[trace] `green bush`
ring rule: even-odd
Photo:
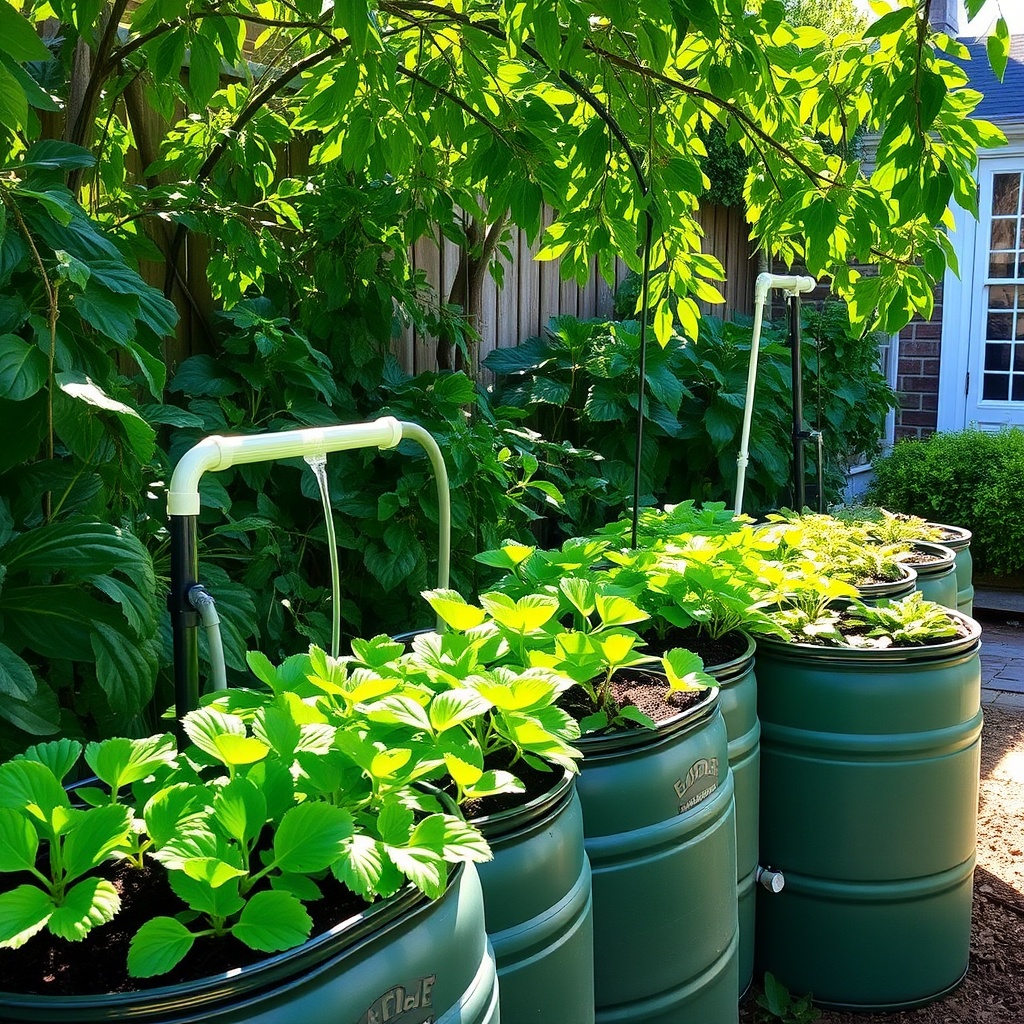
[[[626,507],[632,495],[638,372],[639,324],[631,320],[607,323],[564,316],[553,319],[544,337],[532,338],[516,348],[496,349],[484,363],[497,374],[493,404],[527,410],[526,425],[551,442],[564,442],[602,455],[601,476],[610,489],[581,510],[585,517],[561,524],[568,534],[586,532]],[[696,341],[675,333],[663,350],[651,340],[647,350],[644,443],[641,461],[641,492],[643,504],[697,500],[730,502],[733,498],[752,334],[751,321],[726,322],[714,316],[703,316]],[[803,309],[805,422],[823,429],[826,496],[835,501],[845,485],[847,468],[859,454],[875,454],[893,395],[879,369],[877,338],[853,336],[844,304],[830,301],[821,311],[808,304]],[[752,423],[745,511],[764,511],[790,504],[792,389],[786,325],[764,324]],[[808,482],[814,478],[816,450],[810,442],[806,447]],[[562,508],[563,519],[571,519],[572,509]]]
[[[974,533],[972,551],[978,570],[1000,575],[1024,572],[1024,522],[1020,515],[1021,482],[1024,478],[1024,431],[1014,428],[991,433],[976,429],[934,434],[923,440],[909,439],[898,442],[890,453],[873,461],[875,477],[868,498],[886,508],[969,529]]]

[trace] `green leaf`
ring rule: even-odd
[[[504,594],[496,592],[480,595],[480,603],[498,624],[517,633],[530,634],[540,629],[551,620],[558,610],[559,600],[554,595],[529,594],[517,601]]]
[[[145,923],[131,940],[128,956],[128,973],[134,977],[150,977],[168,972],[186,956],[194,943],[194,936],[183,924],[170,917],[157,917]]]
[[[272,889],[289,893],[302,901],[313,901],[322,898],[323,894],[319,886],[308,876],[301,874],[289,873],[269,876]]]
[[[5,334],[0,336],[0,397],[19,402],[29,398],[40,390],[46,382],[48,371],[47,360],[39,348],[22,340],[15,335]]]
[[[94,928],[110,921],[120,909],[120,898],[112,883],[104,879],[86,878],[68,891],[61,902],[53,910],[47,923],[48,928],[52,933],[70,941],[80,941]]]
[[[93,407],[116,414],[134,454],[140,463],[147,463],[152,457],[156,448],[155,431],[133,408],[112,398],[93,382],[87,378],[81,379],[78,373],[57,373],[56,379],[62,392],[73,399],[84,402]]]
[[[715,678],[705,671],[702,659],[695,653],[682,648],[676,648],[667,652],[663,658],[662,663],[672,690],[689,691],[698,690],[717,685]]]
[[[386,844],[395,845],[404,845],[408,840],[413,823],[414,815],[411,809],[392,797],[384,801],[378,816],[377,829],[381,838]]]
[[[37,33],[32,23],[5,1],[0,6],[0,49],[19,62],[46,61],[51,59],[51,54]]]
[[[146,552],[136,538],[112,524],[99,522],[67,521],[51,523],[21,534],[4,549],[3,560],[11,571],[16,567],[22,572],[63,570],[80,574],[109,573],[118,568],[132,576],[152,579],[152,565]]]
[[[421,847],[400,847],[388,845],[386,849],[387,855],[395,866],[418,888],[433,900],[443,895],[447,880],[447,870],[443,858],[432,850]]]
[[[113,851],[126,846],[128,836],[132,830],[129,808],[121,805],[108,805],[103,807],[91,808],[81,813],[68,831],[64,841],[64,860],[66,873],[69,879],[81,876],[105,860]]]
[[[239,892],[239,878],[232,878],[215,887],[211,886],[208,882],[194,878],[180,871],[168,872],[168,880],[176,895],[186,903],[190,909],[217,917],[226,918],[239,912],[245,904]]]
[[[205,107],[220,85],[221,64],[220,55],[212,41],[202,34],[197,34],[192,37],[189,53],[189,67],[188,78],[190,91],[198,107]]]
[[[30,169],[62,171],[91,167],[96,164],[96,158],[90,151],[82,147],[54,139],[42,139],[30,146],[19,165],[22,169]],[[60,109],[55,104],[52,109]]]
[[[247,736],[244,722],[237,716],[224,714],[212,708],[202,708],[187,714],[183,720],[183,726],[190,739],[203,751],[226,765],[239,766],[262,760],[269,752],[270,748],[259,740]]]
[[[82,753],[83,747],[81,743],[67,738],[46,742],[30,746],[22,755],[16,755],[16,759],[21,759],[40,762],[49,769],[58,781],[62,782],[70,770],[74,767]]]
[[[248,847],[259,835],[267,819],[267,802],[260,789],[247,779],[240,777],[232,780],[216,792],[213,802],[215,817],[228,835]]]
[[[195,824],[182,829],[152,855],[171,871],[182,871],[190,877],[211,887],[216,888],[248,873],[244,868],[233,862],[239,859],[237,848],[231,847],[223,837],[216,836],[201,824]]]
[[[461,632],[465,632],[478,626],[486,619],[486,614],[481,608],[468,604],[463,596],[456,591],[448,589],[436,589],[431,591],[425,591],[422,595],[434,611],[450,627]]]
[[[170,842],[174,836],[191,824],[195,824],[196,816],[204,810],[207,798],[206,790],[202,786],[178,783],[160,790],[151,797],[144,806],[142,816],[146,824],[147,832],[157,846],[161,847]]]
[[[312,801],[298,805],[285,814],[275,833],[273,845],[275,863],[284,872],[311,873],[327,869],[342,853],[344,841],[354,833],[351,814],[345,809],[323,802]]]
[[[990,65],[997,79],[1002,83],[1009,58],[1010,37],[1007,25],[1004,19],[1000,16],[997,20],[994,33],[988,36],[986,45]]]
[[[38,762],[23,760],[14,760],[0,766],[0,807],[26,809],[35,820],[44,823],[50,828],[58,817],[62,824],[68,819],[65,814],[55,816],[55,811],[70,809],[70,801],[63,787],[49,768]]]
[[[32,699],[37,694],[37,682],[35,676],[30,667],[25,661],[3,644],[0,644],[0,694],[20,700],[27,701]]]
[[[91,643],[96,662],[97,679],[107,698],[111,709],[119,714],[135,715],[147,705],[153,694],[157,668],[157,652],[154,644],[140,641],[115,628],[96,621],[91,637]]]
[[[430,726],[434,732],[441,733],[456,726],[486,713],[491,705],[478,691],[467,688],[458,688],[440,693],[431,701],[428,709]]]
[[[17,949],[46,926],[55,908],[49,894],[33,885],[24,884],[10,891],[0,894],[0,948],[8,948]]]
[[[247,903],[238,921],[231,929],[233,935],[250,947],[265,952],[272,952],[293,948],[308,939],[312,926],[312,921],[302,904],[295,896],[283,891],[265,891],[256,894]]]
[[[361,55],[366,49],[369,33],[369,14],[366,0],[337,0],[335,7],[335,25],[345,29],[350,39],[354,54]]]
[[[135,337],[137,329],[136,319],[139,313],[139,302],[136,296],[113,292],[103,287],[93,284],[91,280],[86,290],[75,295],[73,299],[74,305],[82,319],[102,335],[122,347]]]
[[[176,748],[174,739],[169,733],[135,740],[121,737],[90,743],[85,750],[85,760],[99,778],[115,792],[122,787],[144,779],[162,766],[169,765],[175,758]]]
[[[382,876],[384,864],[380,844],[370,836],[363,834],[355,834],[344,843],[342,856],[332,864],[331,870],[335,877],[353,892],[370,900],[377,892],[377,886]]]
[[[38,834],[28,818],[22,813],[12,808],[0,807],[0,872],[10,872],[27,870],[34,867],[39,844]]]

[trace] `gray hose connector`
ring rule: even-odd
[[[785,886],[785,879],[782,872],[761,866],[758,866],[756,873],[756,882],[769,892],[777,894],[783,890]]]
[[[188,590],[188,600],[196,610],[205,629],[208,640],[211,677],[209,692],[223,691],[227,689],[226,669],[220,625],[220,620],[213,597],[202,584],[196,584]]]

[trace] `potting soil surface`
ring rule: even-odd
[[[817,1024],[1024,1024],[1024,624],[1011,618],[1009,622],[983,621],[983,702],[985,717],[982,741],[981,781],[970,966],[964,982],[945,998],[914,1010],[870,1015],[821,1010]],[[757,979],[740,1011],[740,1024],[778,1021],[755,1005],[761,979]]]

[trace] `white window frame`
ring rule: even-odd
[[[940,350],[939,394],[937,420],[937,430],[960,430],[967,426],[967,375],[970,370],[972,342],[979,341],[972,336],[977,329],[977,291],[986,287],[988,265],[979,265],[982,243],[987,253],[990,236],[991,210],[979,207],[980,221],[957,205],[952,205],[955,227],[951,237],[959,263],[960,277],[947,268],[943,281],[942,320]],[[1001,125],[1010,144],[994,152],[980,156],[977,180],[981,181],[981,175],[1024,169],[1024,121],[1013,124]],[[972,389],[982,387],[981,379],[971,382]],[[1004,403],[1017,407],[1021,403]]]

